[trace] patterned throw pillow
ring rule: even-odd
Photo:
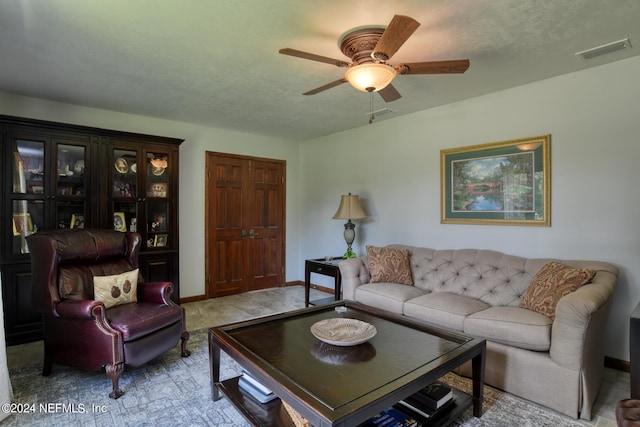
[[[371,283],[377,283],[382,282],[403,284],[413,286],[412,274],[410,266],[410,254],[408,249],[404,249],[384,247],[366,246],[371,279]]]
[[[596,273],[596,270],[586,269],[573,269],[556,262],[550,262],[543,266],[536,275],[528,287],[520,302],[520,307],[532,310],[545,315],[554,321],[555,317],[555,311],[558,301],[564,296],[574,291],[583,285],[589,283]]]
[[[114,306],[137,301],[137,292],[138,269],[116,275],[104,276],[94,276],[94,300],[103,302],[107,309]]]

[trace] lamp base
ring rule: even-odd
[[[356,258],[357,256],[356,254],[351,247],[349,247],[343,256],[343,260],[344,259]]]
[[[344,225],[344,239],[347,244],[348,248],[344,255],[343,254],[343,259],[356,258],[356,254],[352,249],[352,244],[355,239],[355,224],[349,219]]]

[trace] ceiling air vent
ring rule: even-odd
[[[371,113],[367,113],[367,116],[369,116],[373,113],[376,116],[376,117],[385,115],[386,114],[392,113],[395,111],[387,108],[383,108],[375,111],[374,111]]]
[[[618,51],[632,48],[629,38],[628,38],[613,42],[600,46],[575,53],[575,55],[583,60],[587,60]]]

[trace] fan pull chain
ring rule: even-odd
[[[374,91],[373,93],[374,88],[367,88],[368,93],[369,91],[370,97],[370,115],[369,124],[373,124],[375,118],[373,110],[374,112]]]

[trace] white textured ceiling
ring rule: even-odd
[[[379,117],[379,121],[640,54],[640,0],[631,0],[164,0],[0,0],[0,91],[76,104],[296,140],[304,140],[367,124],[370,96],[345,84],[310,97],[301,93],[342,77],[345,69],[279,54],[278,49],[288,47],[348,61],[338,49],[337,40],[346,30],[363,25],[387,25],[395,13],[411,16],[422,24],[392,59],[391,63],[468,58],[471,64],[467,73],[452,75],[399,75],[393,83],[403,98],[387,104],[376,94],[375,109],[390,108],[394,113]],[[628,37],[637,47],[586,61],[578,60],[573,53]]]

